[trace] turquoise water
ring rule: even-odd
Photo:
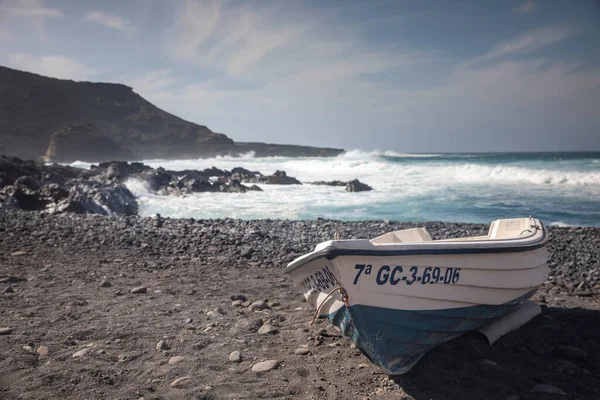
[[[344,220],[369,220],[430,221],[488,223],[495,219],[533,215],[548,224],[563,226],[600,226],[600,152],[592,153],[405,154],[393,152],[367,152],[355,150],[333,158],[255,158],[250,154],[241,158],[220,157],[196,160],[148,160],[144,162],[153,166],[176,170],[187,169],[203,169],[213,166],[226,169],[240,166],[267,174],[282,170],[304,182],[323,180],[348,180],[357,178],[373,187],[374,192],[346,193],[343,188],[310,185],[292,186],[261,185],[264,191],[241,194],[208,193],[179,198],[160,196],[149,193],[140,181],[128,181],[128,186],[138,196],[142,214],[176,217],[215,218],[229,217],[246,219],[265,218],[315,219],[319,217]]]

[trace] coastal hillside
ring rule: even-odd
[[[234,155],[254,151],[262,156],[333,156],[339,154],[344,150],[290,145],[273,145],[262,143],[248,143],[238,144],[224,134],[216,133],[204,126],[191,123],[158,108],[133,91],[131,87],[122,84],[79,82],[50,78],[0,66],[0,152],[28,159],[44,158],[48,161],[67,162],[78,160],[94,162],[109,160],[137,160],[155,158],[194,158],[221,155]]]

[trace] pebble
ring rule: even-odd
[[[253,372],[265,372],[270,371],[278,367],[280,363],[280,361],[276,360],[267,360],[253,365],[251,369],[252,369]]]
[[[82,357],[88,354],[91,350],[91,348],[85,348],[75,352],[72,356],[73,358],[77,358]]]
[[[269,324],[264,324],[258,329],[258,333],[261,334],[274,334],[278,333],[278,329],[275,327]]]
[[[252,311],[258,311],[262,310],[267,309],[269,308],[268,304],[264,301],[263,300],[259,300],[250,304],[249,309]]]
[[[263,321],[260,319],[255,319],[251,320],[247,318],[240,318],[235,324],[235,329],[238,330],[243,330],[256,331],[263,325]]]
[[[7,328],[0,328],[0,335],[8,335],[13,333],[13,328],[9,328],[5,327]]]
[[[170,348],[170,346],[166,341],[162,340],[156,344],[156,350],[162,351],[171,349]]]
[[[168,364],[174,365],[184,361],[186,359],[182,356],[173,356],[168,360]]]
[[[243,301],[241,300],[236,300],[232,301],[232,306],[235,307],[241,307],[243,303]]]
[[[131,293],[134,294],[148,293],[147,292],[147,287],[143,286],[141,286],[131,289]]]
[[[14,289],[10,286],[8,286],[4,288],[2,292],[3,294],[14,293]]]
[[[297,348],[294,352],[295,355],[303,355],[301,356],[307,355],[311,352],[310,351],[308,348]]]
[[[16,251],[11,254],[11,256],[12,256],[16,257],[25,255],[28,253],[25,251]]]
[[[553,349],[552,354],[554,357],[561,358],[565,358],[577,360],[584,360],[588,358],[588,354],[582,350],[572,346],[564,346],[560,345],[562,346],[557,346]]]
[[[48,347],[42,345],[38,347],[36,351],[40,356],[44,356],[48,355],[49,351]]]
[[[561,395],[565,396],[567,394],[562,390],[554,386],[547,384],[540,384],[535,386],[529,391],[532,393],[541,393],[555,395]]]
[[[192,379],[193,378],[189,376],[185,376],[176,379],[170,383],[170,386],[173,387],[179,387],[183,385],[188,381]]]
[[[229,359],[229,362],[238,363],[242,361],[242,359],[241,352],[237,351],[232,351],[234,352],[231,352],[228,359]]]
[[[369,366],[369,365],[370,364],[362,363],[358,365],[358,368],[365,368]]]
[[[236,301],[238,300],[242,303],[247,301],[247,297],[241,294],[237,294],[235,295],[231,295],[230,298],[232,301]]]
[[[110,287],[112,286],[111,282],[105,279],[103,279],[100,284],[99,286],[102,287]]]

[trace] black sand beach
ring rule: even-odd
[[[432,352],[405,376],[387,377],[324,320],[308,326],[313,312],[282,270],[286,263],[340,231],[343,237],[371,237],[387,231],[425,225],[434,238],[483,234],[487,226],[462,224],[311,221],[156,219],[152,218],[65,214],[51,215],[22,211],[1,211],[0,216],[0,399],[317,399],[600,399],[600,228],[552,228],[549,249],[550,277],[534,298],[543,306],[543,314],[490,347],[478,334],[467,335]],[[273,359],[268,372],[254,372],[254,364]]]

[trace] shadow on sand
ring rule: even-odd
[[[408,394],[416,399],[518,399],[522,400],[555,399],[600,399],[600,311],[587,309],[543,307],[543,313],[521,328],[505,336],[491,347],[483,335],[476,333],[468,334],[429,353],[407,374],[390,378]],[[536,385],[538,390],[547,392],[531,391]],[[564,348],[560,346],[570,346],[576,349]]]

